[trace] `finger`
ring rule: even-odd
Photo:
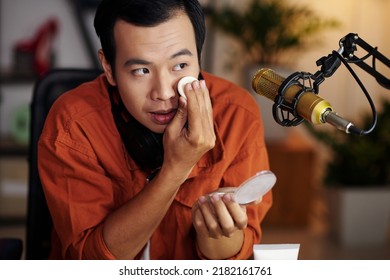
[[[186,98],[180,97],[179,100],[179,105],[175,115],[173,119],[169,125],[168,125],[167,129],[178,132],[179,133],[181,132],[187,121],[188,112],[187,111],[187,103],[185,99]]]
[[[201,97],[200,100],[201,107],[200,108],[202,119],[202,124],[205,137],[210,143],[211,145],[215,145],[216,137],[214,127],[214,122],[212,105],[210,96],[208,88],[207,88],[205,80],[201,80],[200,82],[199,80],[199,89],[198,87],[199,92],[200,93],[196,95]]]
[[[234,199],[232,195],[228,193],[229,194],[227,194],[223,196],[223,200],[234,222],[234,224],[238,229],[242,229],[246,228],[248,220],[246,212],[246,207],[238,204],[238,203],[234,201]]]
[[[217,218],[209,200],[207,198],[203,197],[199,200],[199,207],[202,213],[204,221],[208,231],[208,236],[212,238],[220,238],[222,235],[222,231],[218,222]]]
[[[212,114],[213,112],[211,99],[208,88],[207,87],[206,82],[205,80],[201,80],[200,83],[200,87],[203,93],[204,98],[205,102],[205,107],[211,118],[212,118]]]
[[[208,89],[203,79],[202,81],[195,81],[188,85],[187,86],[193,90],[188,92],[188,93],[189,121],[195,120],[198,121],[194,124],[200,125],[198,127],[194,127],[194,129],[199,128],[204,131],[205,126],[207,129],[213,128],[213,118],[211,102]]]
[[[196,83],[193,84],[194,90],[195,92],[195,96],[199,105],[199,110],[203,117],[204,115],[205,120],[209,121],[209,124],[213,125],[213,112],[211,100],[208,88],[207,88],[205,80],[201,80]]]
[[[202,236],[208,236],[208,230],[206,225],[201,211],[199,205],[198,201],[194,207],[193,206],[192,213],[192,221],[195,229],[198,234]]]
[[[191,132],[201,132],[202,130],[202,121],[203,117],[201,114],[201,105],[199,89],[199,81],[195,81],[193,82],[185,85],[185,90],[187,98],[188,121]]]
[[[199,81],[195,81],[191,84],[186,84],[185,89],[187,97],[187,104],[188,124],[186,127],[185,135],[188,142],[192,147],[194,151],[198,151],[200,153],[205,152],[211,149],[215,146],[216,137],[213,124],[212,115],[205,112],[204,106],[205,107],[199,84]]]
[[[220,227],[224,236],[229,237],[237,230],[235,223],[232,217],[221,196],[217,194],[215,194],[211,196],[211,200],[214,208],[214,210],[217,216],[217,219],[219,222]]]

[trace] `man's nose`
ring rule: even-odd
[[[160,75],[154,82],[154,84],[152,94],[152,99],[155,100],[160,100],[165,101],[163,100],[168,100],[175,97],[177,93],[175,86],[176,81],[172,78],[171,78],[166,75]]]

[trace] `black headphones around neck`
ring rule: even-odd
[[[109,91],[112,112],[117,129],[128,152],[131,157],[141,169],[148,171],[153,171],[161,167],[163,160],[164,151],[163,146],[163,134],[155,133],[150,130],[137,121],[126,109],[120,97],[114,99],[114,95],[117,88],[110,86]]]

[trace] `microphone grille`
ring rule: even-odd
[[[252,80],[252,87],[254,91],[258,94],[266,97],[269,99],[274,100],[278,92],[278,90],[281,84],[284,80],[285,79],[281,76],[277,74],[272,70],[267,68],[262,68],[256,72]]]

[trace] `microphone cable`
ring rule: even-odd
[[[352,68],[349,64],[349,63],[354,63],[361,62],[363,61],[372,55],[372,53],[367,54],[366,56],[357,60],[350,61],[348,63],[340,53],[336,51],[333,51],[332,54],[337,56],[348,70],[360,87],[364,94],[368,102],[369,102],[372,113],[372,120],[371,127],[367,130],[361,130],[360,136],[361,135],[366,135],[372,132],[374,129],[377,123],[377,112],[373,101],[365,86],[363,84]],[[375,59],[373,56],[373,66],[375,70]]]

